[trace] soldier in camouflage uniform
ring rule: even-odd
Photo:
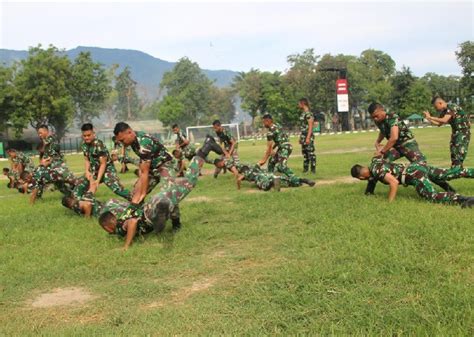
[[[43,162],[48,166],[52,166],[54,167],[58,166],[67,168],[65,163],[64,158],[60,150],[60,146],[59,142],[56,137],[51,134],[50,133],[47,125],[41,125],[38,129],[38,134],[42,142],[42,146],[40,148],[40,159],[45,159],[47,162]]]
[[[6,151],[12,162],[12,171],[16,172],[19,176],[23,171],[32,172],[33,172],[34,168],[34,165],[30,157],[24,154],[24,153],[11,148],[6,150]]]
[[[176,149],[181,151],[183,155],[186,159],[191,160],[196,154],[196,150],[195,148],[186,137],[177,124],[172,125],[172,130],[175,135],[176,135],[175,146],[176,144]]]
[[[108,150],[102,141],[96,138],[92,123],[86,123],[81,127],[83,142],[81,146],[84,155],[85,165],[85,179],[74,190],[76,199],[80,200],[82,191],[87,190],[95,194],[99,184],[103,182],[106,186],[116,194],[128,200],[132,199],[130,191],[121,184],[114,165],[109,154]]]
[[[184,154],[178,149],[176,149],[172,151],[173,158],[172,163],[173,168],[176,173],[177,177],[181,177],[184,176],[184,172],[186,168],[184,161]]]
[[[391,185],[388,197],[389,201],[393,201],[396,196],[399,184],[406,186],[410,185],[415,187],[418,194],[425,199],[435,203],[458,204],[464,207],[471,207],[474,203],[474,198],[462,196],[453,192],[438,192],[433,188],[432,179],[446,179],[448,170],[432,167],[420,162],[415,162],[405,165],[391,162],[385,159],[374,157],[369,167],[364,167],[360,165],[354,165],[351,170],[351,175],[355,178],[362,180],[367,180],[373,178],[385,184]],[[473,173],[466,170],[463,176],[473,178]]]
[[[280,176],[277,176],[263,169],[258,165],[245,164],[240,162],[237,162],[232,158],[219,159],[214,160],[214,165],[219,168],[223,168],[225,166],[229,171],[233,173],[236,179],[237,184],[237,188],[240,189],[241,183],[244,180],[255,183],[260,190],[267,191],[274,187],[278,192],[280,189],[281,181]],[[281,177],[283,177],[283,181],[288,182],[285,175]]]
[[[307,184],[310,186],[314,186],[315,182],[308,179],[297,177],[289,167],[288,168],[287,162],[292,150],[292,146],[289,142],[288,135],[283,130],[281,126],[273,122],[272,116],[266,113],[262,118],[264,127],[270,130],[267,134],[267,149],[264,158],[257,163],[261,166],[264,165],[269,158],[268,165],[268,171],[272,172],[276,171],[282,174],[289,182],[290,186],[299,186],[303,183]]]
[[[394,113],[387,114],[381,104],[373,103],[368,107],[368,111],[380,131],[375,144],[376,151],[375,156],[380,156],[390,161],[394,161],[401,157],[405,157],[409,162],[426,162],[426,158],[419,149],[413,134],[405,123]],[[382,147],[381,142],[385,138],[389,141]]]
[[[10,188],[16,188],[19,184],[19,176],[16,171],[11,170],[8,168],[3,168],[3,175],[6,176],[9,181],[8,180],[7,187]]]
[[[199,172],[207,157],[210,151],[214,151],[218,154],[223,154],[222,150],[212,137],[207,137],[202,148],[197,151],[197,155],[193,158],[183,178],[170,178],[169,183],[165,186],[145,204],[136,206],[131,204],[112,200],[106,203],[103,211],[99,219],[99,223],[107,232],[117,234],[121,236],[126,236],[124,250],[127,250],[136,234],[146,234],[154,231],[158,233],[162,231],[168,218],[172,218],[173,228],[175,231],[181,227],[179,216],[179,203],[189,194],[196,184],[199,176]]]
[[[312,113],[311,113],[308,99],[303,98],[298,101],[298,106],[302,111],[299,119],[300,123],[300,128],[301,132],[299,142],[302,147],[302,153],[304,158],[303,167],[303,172],[308,172],[309,167],[311,166],[311,172],[316,174],[316,158],[314,144],[314,138],[313,129],[314,119]]]
[[[174,177],[174,172],[171,166],[172,157],[162,143],[156,138],[146,133],[132,130],[129,125],[123,122],[118,122],[113,130],[117,140],[126,146],[130,146],[135,153],[140,158],[139,171],[140,169],[139,179],[135,185],[135,189],[132,198],[132,203],[137,204],[141,203],[147,194],[151,192],[155,186],[159,183],[161,178],[163,178],[165,185],[169,179]]]
[[[214,130],[215,131],[221,145],[223,145],[223,150],[224,154],[220,159],[232,157],[236,163],[239,161],[238,150],[238,143],[230,132],[224,128],[219,120],[215,120],[212,125]],[[217,178],[218,174],[220,173],[221,169],[216,167],[214,174],[214,178]],[[226,169],[224,166],[224,174]]]
[[[114,137],[113,135],[112,140],[114,144],[114,148],[111,153],[111,158],[113,162],[117,161],[121,164],[121,168],[120,173],[125,173],[129,171],[127,164],[132,164],[136,166],[139,166],[139,159],[135,157],[131,157],[129,153],[130,152],[130,148],[128,146],[126,147],[121,143],[117,141],[115,135]]]
[[[79,200],[72,196],[68,195],[64,196],[62,200],[63,206],[72,210],[79,215],[83,215],[84,217],[88,218],[92,216],[98,218],[102,212],[104,207],[103,203],[97,200],[91,192],[86,192],[83,199]]]
[[[72,194],[73,188],[81,182],[80,178],[75,177],[69,170],[67,167],[58,165],[47,165],[51,162],[47,159],[42,159],[39,166],[31,173],[24,171],[20,177],[27,185],[28,192],[31,193],[30,202],[33,205],[37,197],[37,196],[41,194],[45,186],[49,184],[54,184],[54,186],[64,194],[68,195]]]
[[[449,123],[452,129],[452,133],[450,142],[451,162],[451,167],[463,167],[463,163],[467,155],[471,135],[470,128],[470,121],[469,114],[461,109],[458,105],[450,103],[446,103],[440,96],[435,96],[432,101],[435,109],[440,113],[440,117],[431,116],[428,111],[424,111],[425,118],[429,120],[433,124],[439,126]]]

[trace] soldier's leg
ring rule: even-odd
[[[122,185],[116,172],[115,167],[109,167],[111,168],[107,168],[103,176],[102,180],[106,186],[110,189],[116,194],[128,200],[131,200],[131,192]]]
[[[73,193],[72,193],[75,199],[80,200],[88,190],[90,186],[89,181],[84,175],[76,179],[76,184],[73,190]]]
[[[296,176],[291,169],[287,166],[287,161],[292,151],[291,147],[284,147],[280,149],[279,150],[277,154],[278,160],[278,161],[275,167],[276,170],[287,177],[290,183],[290,186],[292,186],[296,187],[301,185],[301,179]]]
[[[270,156],[270,157],[268,161],[267,167],[267,171],[269,172],[274,172],[276,165],[277,164],[279,160],[278,158],[278,154],[277,154]]]
[[[308,171],[310,163],[310,152],[308,146],[308,145],[303,143],[301,146],[303,158],[303,171],[304,173]]]
[[[408,159],[410,162],[414,162],[425,163],[427,161],[425,156],[420,150],[418,144],[415,140],[413,140],[401,146],[398,149],[401,155]]]
[[[309,149],[309,159],[312,173],[316,173],[316,158],[314,142],[314,137],[315,136],[311,137],[310,144],[308,145]]]
[[[255,183],[257,187],[261,190],[267,191],[270,190],[273,185],[274,178],[273,174],[267,173],[262,173],[264,172],[260,173],[257,173],[255,177]]]
[[[469,146],[470,138],[470,130],[462,130],[452,134],[450,143],[450,147],[451,157],[452,166],[463,166],[464,161],[467,155]]]
[[[400,158],[401,157],[401,153],[394,148],[392,148],[387,152],[385,153],[384,158],[385,159],[388,161],[392,162]]]
[[[428,172],[430,180],[435,181],[440,180],[444,181],[448,181],[453,179],[464,178],[474,178],[474,168],[464,168],[459,166],[455,166],[448,169],[440,168],[429,166],[429,170]]]

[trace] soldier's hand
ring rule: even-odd
[[[260,160],[258,163],[259,166],[262,166],[266,163],[262,160]]]
[[[431,117],[431,115],[429,111],[423,111],[423,114],[425,118],[427,118]]]
[[[306,139],[305,143],[306,145],[310,144],[310,139]]]
[[[378,150],[374,152],[374,157],[382,157],[383,155],[381,151],[380,150],[379,148]]]

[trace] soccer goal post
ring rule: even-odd
[[[204,126],[191,126],[186,128],[186,135],[188,139],[189,139],[191,143],[202,143],[208,134],[216,138],[216,134],[213,129],[212,125],[206,125]],[[237,141],[240,141],[240,137],[239,124],[235,123],[228,124],[221,124],[224,128],[228,130],[234,136]],[[215,140],[218,141],[218,139]]]

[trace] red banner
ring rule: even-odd
[[[347,79],[340,79],[336,80],[336,91],[337,95],[344,94],[348,94],[348,84]]]

